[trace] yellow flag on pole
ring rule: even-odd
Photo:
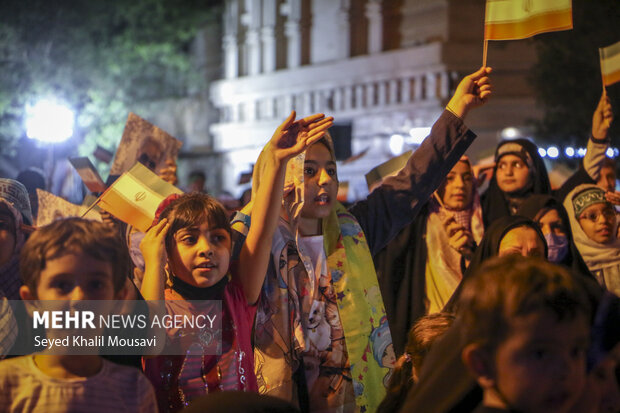
[[[527,38],[543,32],[559,31],[572,29],[573,25],[572,18],[572,0],[487,0],[485,18],[485,40],[511,40]]]
[[[599,49],[600,61],[603,82],[604,86],[608,86],[617,82],[620,81],[620,41],[608,47]]]
[[[130,170],[122,174],[100,197],[98,201],[99,207],[125,222],[145,232],[151,225],[159,205],[169,194],[182,194],[182,191],[162,179],[140,163],[136,163]]]

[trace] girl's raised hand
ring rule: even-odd
[[[267,146],[277,161],[281,161],[285,162],[303,151],[309,146],[321,139],[329,127],[333,126],[333,117],[327,117],[326,119],[324,114],[315,114],[299,120],[295,121],[295,111],[292,111],[288,118],[277,128],[272,138]]]
[[[145,261],[145,266],[151,267],[152,266],[162,269],[165,267],[167,257],[165,245],[165,240],[170,224],[167,218],[163,218],[160,222],[150,228],[146,233],[140,244],[140,249]]]

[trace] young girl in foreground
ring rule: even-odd
[[[225,209],[213,198],[202,194],[188,194],[167,199],[160,207],[159,222],[148,231],[140,246],[145,259],[145,274],[141,291],[146,300],[166,300],[166,312],[171,315],[191,315],[201,312],[200,304],[186,300],[222,300],[222,323],[221,356],[206,355],[198,343],[193,343],[184,356],[160,356],[144,359],[145,372],[156,388],[160,411],[176,411],[186,406],[191,399],[213,391],[224,390],[257,391],[256,379],[253,373],[253,355],[250,338],[258,298],[267,268],[270,244],[263,241],[271,238],[276,227],[287,161],[321,137],[332,122],[331,118],[323,119],[323,115],[315,115],[294,123],[294,111],[277,130],[265,150],[270,162],[261,177],[270,185],[264,185],[257,194],[253,216],[256,224],[250,230],[240,252],[239,258],[229,270],[231,254],[231,231]],[[168,338],[173,339],[180,332],[168,329]],[[172,287],[166,289],[166,268]]]

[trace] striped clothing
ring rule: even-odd
[[[43,412],[50,413],[83,412],[93,413],[102,412],[132,412],[145,413],[158,412],[154,391],[148,379],[137,369],[120,365],[104,360],[101,371],[92,377],[71,379],[60,379],[47,376],[35,365],[33,355],[9,359],[0,362],[0,412]]]

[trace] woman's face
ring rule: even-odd
[[[305,154],[304,171],[304,204],[301,211],[302,218],[313,219],[321,219],[327,217],[337,199],[338,184],[336,164],[330,152],[324,144],[320,143],[315,143],[307,149]]]
[[[613,242],[616,236],[615,232],[616,220],[616,216],[615,211],[609,203],[596,203],[585,209],[578,218],[579,224],[588,237],[592,240],[601,244],[605,244]]]
[[[537,257],[546,258],[545,253],[545,246],[544,242],[533,228],[526,226],[522,226],[511,229],[507,232],[502,239],[499,247],[498,256],[503,256],[515,254],[521,255],[525,257]]]
[[[459,161],[448,174],[444,182],[440,188],[439,193],[445,206],[454,210],[462,210],[468,207],[472,201],[473,191],[473,175],[469,163],[464,161]]]
[[[530,170],[523,160],[516,155],[508,154],[501,157],[498,161],[495,174],[496,174],[496,180],[499,187],[502,191],[509,194],[523,190],[528,184],[530,177]]]
[[[542,232],[544,236],[551,234],[559,236],[566,235],[566,229],[565,224],[560,216],[559,212],[555,209],[549,209],[544,211],[541,217],[536,220],[540,227]]]

